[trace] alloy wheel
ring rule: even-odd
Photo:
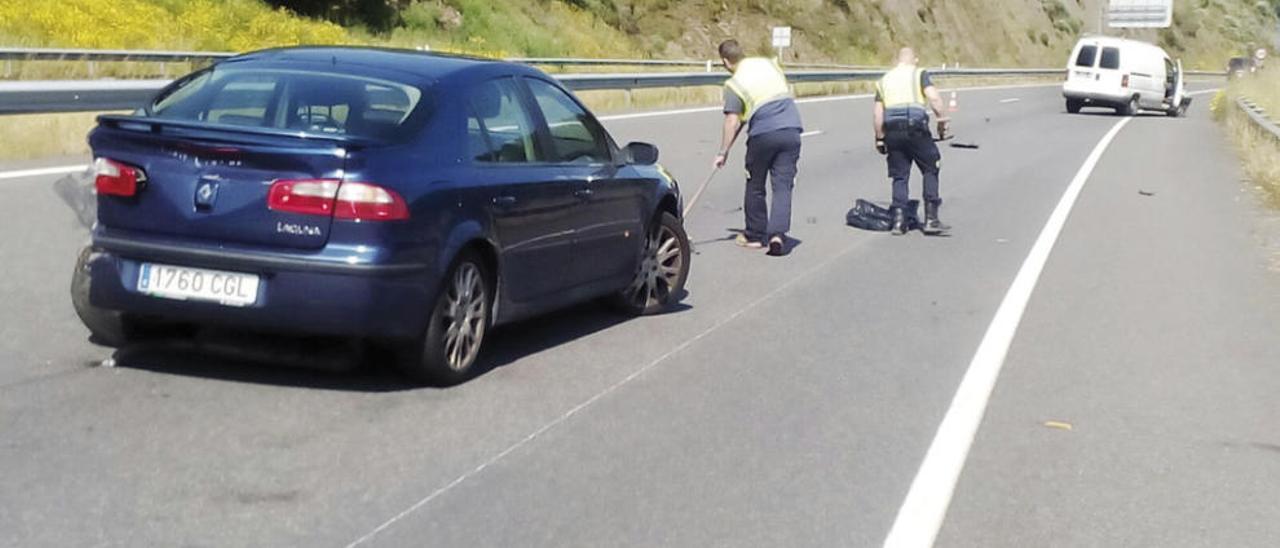
[[[443,338],[445,363],[454,371],[461,371],[469,367],[475,360],[479,352],[488,324],[487,290],[484,279],[478,267],[469,262],[463,262],[457,269],[446,293],[442,321],[446,328]]]
[[[641,309],[666,302],[679,282],[685,261],[679,236],[671,227],[660,225],[647,239],[640,266],[635,278],[624,294],[630,304]]]

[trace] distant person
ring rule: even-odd
[[[801,148],[801,134],[803,130],[800,114],[784,74],[775,61],[758,57],[745,57],[742,47],[734,39],[720,43],[719,52],[724,67],[734,75],[725,83],[724,102],[724,120],[721,146],[713,165],[718,169],[723,166],[743,124],[749,124],[746,156],[747,177],[744,201],[745,231],[736,238],[739,245],[755,249],[767,246],[770,254],[777,256],[785,253],[787,233],[790,229],[793,190]],[[772,207],[766,203],[766,178],[772,178]]]
[[[887,155],[888,174],[892,181],[892,232],[896,235],[905,234],[909,228],[906,213],[909,203],[909,180],[913,163],[921,170],[923,177],[923,198],[925,210],[925,221],[921,230],[927,235],[939,235],[950,229],[939,220],[938,214],[942,201],[939,191],[939,179],[941,156],[930,130],[929,109],[937,116],[939,139],[946,138],[949,119],[945,117],[943,101],[929,74],[918,67],[915,52],[910,48],[904,48],[898,53],[897,65],[877,83],[874,110],[874,125],[877,152]]]

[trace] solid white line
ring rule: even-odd
[[[1000,101],[1001,104],[1005,104],[1014,103],[1021,101],[1021,99],[1019,98],[1008,98],[1010,99],[1005,99]]]
[[[939,427],[884,544],[885,548],[927,548],[933,546],[944,520],[957,483],[982,420],[992,392],[1028,303],[1051,252],[1087,180],[1113,140],[1132,118],[1126,118],[1116,123],[1096,146],[1067,188],[1048,220],[1000,305],[969,366],[946,414]]]
[[[821,135],[825,132],[822,130],[815,130],[811,131],[805,132],[801,134],[801,138]]]
[[[799,104],[811,104],[838,101],[866,99],[873,98],[874,94],[858,94],[854,95],[841,95],[825,97],[818,97],[799,99],[795,102]]]
[[[648,112],[602,116],[597,118],[601,121],[611,121],[635,119],[686,114],[709,112],[722,112],[722,107],[716,106],[714,107],[704,107],[674,110]]]
[[[0,172],[0,180],[9,179],[71,173],[83,171],[87,169],[88,165],[76,165],[72,166],[63,166],[44,168],[23,170],[4,172]]]
[[[347,545],[347,548],[353,548],[364,544],[396,523],[462,483],[480,473],[512,453],[527,445],[548,431],[558,426],[588,407],[611,394],[632,381],[740,317],[745,313],[768,301],[798,283],[811,277],[862,244],[872,240],[860,239],[850,244],[844,249],[800,275],[795,277],[682,343],[595,395],[580,403],[480,464],[470,471],[462,474],[449,483],[439,488],[380,525],[372,531]]]

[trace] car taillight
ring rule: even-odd
[[[347,182],[340,186],[337,197],[337,205],[335,209],[335,218],[362,221],[385,221],[404,220],[409,218],[409,211],[403,198],[393,191],[373,184],[365,183]]]
[[[334,204],[338,191],[340,180],[334,179],[319,179],[315,180],[279,180],[273,183],[269,190],[268,199],[268,208],[272,210],[309,215],[331,215],[334,209]]]
[[[1130,75],[1126,74],[1122,76],[1121,86],[1125,88],[1128,88],[1130,83]]]
[[[95,171],[95,189],[99,195],[108,195],[128,197],[136,195],[141,185],[147,180],[144,172],[140,169],[105,158],[97,158],[94,165]]]
[[[409,214],[406,202],[395,192],[373,184],[354,182],[342,182],[336,179],[318,179],[314,180],[279,180],[272,184],[268,197],[268,207],[273,210],[310,215],[330,215],[337,219],[363,221],[388,221],[409,219]]]

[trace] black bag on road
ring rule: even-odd
[[[886,232],[892,229],[893,217],[889,209],[862,199],[857,199],[854,207],[846,214],[846,223],[852,227],[872,231]],[[910,200],[905,213],[908,230],[914,230],[920,226],[918,218],[919,200]]]

